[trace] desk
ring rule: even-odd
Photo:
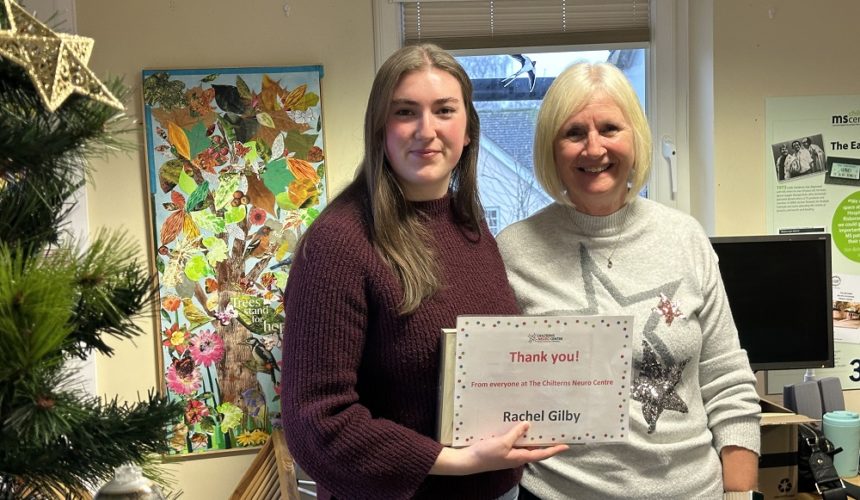
[[[797,500],[820,500],[820,495],[807,493],[799,493],[796,497]],[[855,476],[850,478],[843,478],[843,481],[852,483],[856,485],[860,485],[860,476]]]

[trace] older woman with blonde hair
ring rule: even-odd
[[[652,152],[649,127],[634,90],[623,73],[610,64],[577,63],[564,71],[549,88],[539,113],[534,146],[536,178],[555,202],[527,219],[507,228],[497,237],[508,275],[523,314],[634,315],[633,378],[620,389],[629,392],[629,438],[626,442],[576,445],[566,452],[525,468],[520,499],[699,498],[720,498],[724,492],[752,491],[757,485],[757,455],[760,447],[758,399],[747,356],[739,343],[714,253],[701,226],[690,216],[637,195],[649,177]]]

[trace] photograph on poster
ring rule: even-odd
[[[841,301],[835,300],[833,303],[833,321],[834,327],[849,328],[860,329],[860,302]]]
[[[860,333],[856,331],[860,328],[860,287],[860,278],[856,275],[834,274],[832,279],[833,285],[833,310],[832,310],[835,339],[844,342],[858,342]],[[842,329],[851,329],[848,332]]]
[[[826,169],[825,183],[830,184],[836,184],[854,186],[860,186],[860,159],[855,158],[833,157],[827,158]]]
[[[822,134],[817,134],[795,138],[790,140],[771,144],[777,180],[781,182],[813,174],[824,172],[827,159],[823,149],[824,142]]]

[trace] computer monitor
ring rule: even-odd
[[[718,256],[720,269],[741,345],[748,353],[752,370],[820,368],[834,366],[832,301],[831,236],[825,233],[803,233],[791,235],[711,237],[711,243]]]

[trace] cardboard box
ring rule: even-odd
[[[797,424],[819,422],[815,419],[793,413],[788,409],[766,400],[761,400],[761,456],[759,462],[759,490],[764,494],[766,499],[780,499],[795,498],[797,491],[798,474],[797,465],[798,435]]]

